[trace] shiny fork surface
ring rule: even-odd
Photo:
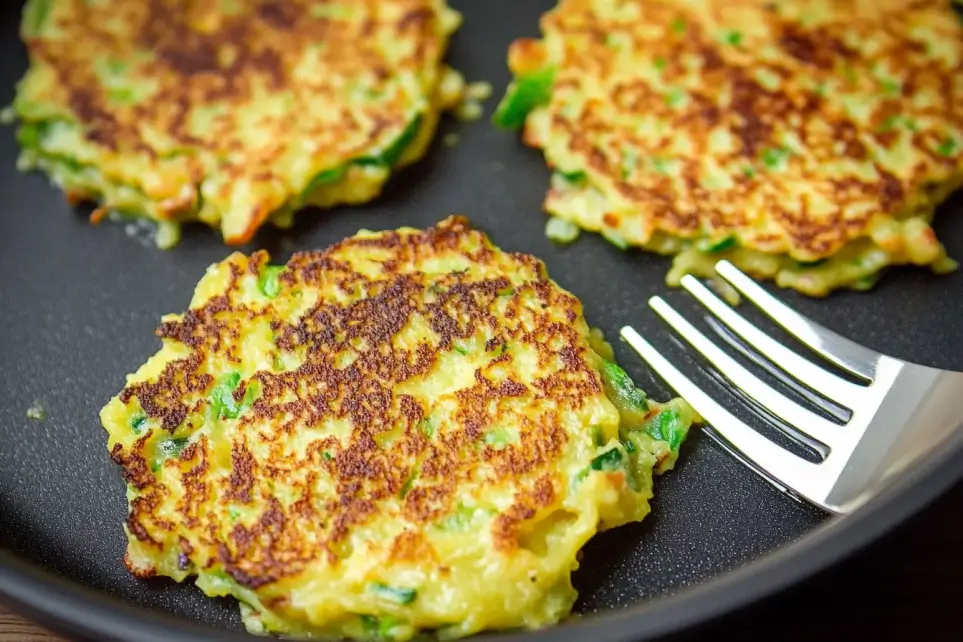
[[[737,418],[672,365],[634,329],[626,325],[621,332],[622,338],[673,388],[699,412],[708,424],[707,432],[746,465],[778,487],[833,513],[849,513],[878,493],[892,477],[947,444],[963,427],[963,373],[940,370],[906,362],[867,349],[809,320],[775,298],[730,263],[723,260],[715,266],[718,274],[774,321],[825,361],[865,383],[856,384],[800,356],[756,327],[692,276],[683,277],[682,286],[729,332],[770,363],[766,369],[777,368],[807,389],[806,398],[814,393],[851,412],[848,422],[836,423],[794,401],[766,383],[727,354],[660,297],[649,299],[650,307],[697,352],[701,354],[729,384],[777,419],[773,427],[816,449],[823,457],[815,464],[779,446]]]

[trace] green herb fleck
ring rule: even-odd
[[[636,452],[636,447],[635,443],[632,439],[628,439],[621,442],[627,453],[631,455]]]
[[[593,425],[591,428],[593,440],[594,443],[597,447],[605,444],[604,434],[601,427],[597,425]]]
[[[686,435],[687,431],[678,412],[672,409],[668,409],[662,411],[648,422],[644,425],[643,431],[651,437],[658,440],[667,442],[673,451],[677,451]]]
[[[269,298],[276,298],[280,292],[281,288],[278,276],[285,268],[284,266],[267,265],[262,271],[258,281],[258,286],[260,291]]]
[[[498,291],[497,294],[500,297],[506,297],[513,296],[516,292],[516,288],[505,288]]]
[[[686,21],[681,18],[675,18],[671,23],[671,29],[675,34],[681,34],[685,33],[686,29]]]
[[[404,499],[414,486],[415,483],[418,477],[417,471],[413,471],[403,484],[400,490],[399,495],[400,499]]]
[[[322,457],[324,461],[330,461],[333,459],[333,455],[329,452],[327,451],[323,451],[322,453]]]
[[[260,392],[260,386],[256,381],[252,381],[247,384],[242,400],[239,404],[234,397],[234,391],[238,388],[241,378],[240,373],[234,372],[225,376],[212,391],[210,398],[211,408],[215,417],[222,419],[236,419],[252,405]]]
[[[623,455],[621,451],[615,447],[594,458],[590,464],[590,469],[598,471],[611,471],[616,470],[622,467]]]
[[[337,182],[342,179],[347,170],[346,165],[328,169],[320,172],[311,179],[301,193],[301,202],[307,200],[320,186],[329,185]]]
[[[677,87],[672,87],[668,89],[665,98],[665,102],[667,106],[674,108],[682,106],[685,102],[687,98],[687,95],[684,89]]]
[[[659,56],[654,59],[654,66],[656,70],[661,72],[666,68],[667,64],[667,60],[663,57]]]
[[[387,616],[381,618],[370,615],[362,615],[361,620],[365,635],[368,640],[379,642],[391,642],[394,638],[393,631],[399,623],[394,618]]]
[[[704,239],[698,243],[698,250],[704,253],[717,253],[732,249],[738,246],[738,240],[735,235],[730,235],[718,240]]]
[[[674,163],[673,159],[664,158],[662,157],[654,157],[652,160],[652,166],[655,171],[660,174],[668,174]]]
[[[510,84],[505,96],[498,106],[492,118],[495,125],[505,129],[516,129],[523,125],[529,113],[534,109],[549,102],[556,73],[555,68],[549,67],[517,78]]]
[[[147,421],[147,415],[141,412],[139,412],[131,418],[130,425],[132,431],[136,434],[140,434],[142,431]]]
[[[724,39],[726,43],[733,46],[737,46],[741,44],[742,40],[742,35],[739,31],[731,30],[725,33]]]
[[[454,346],[453,344],[453,349],[458,353],[464,356],[466,356],[469,354],[469,350],[461,345],[455,344]]]
[[[370,589],[380,597],[396,603],[404,605],[411,604],[416,599],[418,594],[417,590],[412,588],[394,587],[381,583],[372,583]]]
[[[902,90],[902,85],[899,81],[891,79],[883,79],[881,82],[883,90],[886,95],[891,97],[899,95]]]
[[[808,261],[797,261],[797,265],[803,268],[812,268],[817,267],[826,263],[828,259],[824,258]]]
[[[430,439],[433,437],[436,428],[433,421],[431,417],[426,417],[419,422],[418,426],[420,430],[425,436],[426,438]]]
[[[30,34],[35,35],[43,28],[49,14],[53,0],[34,0],[33,2],[27,3],[24,14],[24,25]]]
[[[555,172],[567,182],[571,184],[581,184],[587,179],[587,175],[585,171],[578,170],[571,172],[567,172],[559,170]]]
[[[638,154],[635,148],[630,147],[622,148],[622,156],[620,168],[621,174],[621,178],[624,180],[628,179],[634,172],[638,164]]]
[[[161,441],[158,445],[158,448],[162,456],[169,458],[179,457],[181,453],[189,443],[189,438],[173,438]]]
[[[957,141],[953,137],[948,137],[938,145],[936,151],[942,156],[947,157],[955,155],[959,146]]]
[[[229,517],[232,522],[236,522],[240,516],[240,511],[235,508],[230,508],[228,512],[229,513]]]
[[[788,150],[776,148],[765,148],[761,155],[761,161],[769,170],[777,170],[782,168],[788,159],[790,154]]]
[[[747,166],[743,168],[743,173],[745,177],[752,179],[756,177],[756,171],[753,167]]]
[[[603,360],[601,370],[602,379],[607,395],[618,408],[623,408],[644,413],[649,411],[645,393],[636,387],[627,373],[615,363]]]
[[[378,155],[362,157],[352,161],[354,164],[362,166],[391,167],[395,165],[418,134],[423,118],[422,114],[416,114],[399,136]]]

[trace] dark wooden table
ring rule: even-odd
[[[702,642],[724,640],[805,641],[956,642],[963,640],[963,488],[961,484],[907,524],[856,556],[796,588],[680,639]],[[54,642],[60,639],[45,633],[14,616],[0,611],[0,642]]]

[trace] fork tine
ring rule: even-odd
[[[833,332],[807,319],[787,306],[771,295],[727,260],[721,260],[716,265],[716,272],[784,329],[821,356],[847,372],[871,381],[875,378],[876,371],[876,363],[880,355]]]
[[[746,425],[706,394],[695,384],[670,363],[650,344],[629,326],[624,326],[619,334],[659,376],[697,411],[742,457],[748,460],[754,470],[764,473],[770,482],[779,480],[778,487],[788,486],[809,499],[817,500],[829,490],[819,487],[819,465],[804,460],[778,446],[753,429]]]
[[[866,388],[851,383],[833,374],[803,358],[762,332],[710,291],[701,281],[690,275],[685,275],[681,281],[682,286],[710,311],[717,318],[755,349],[797,380],[829,399],[845,404],[863,394]]]
[[[761,380],[719,348],[700,331],[688,322],[660,297],[652,297],[649,301],[650,306],[661,317],[698,352],[708,359],[725,378],[759,404],[786,422],[789,426],[776,426],[785,431],[790,428],[798,431],[804,436],[792,435],[804,442],[807,435],[832,448],[839,440],[841,427],[830,422],[809,410],[799,405]]]

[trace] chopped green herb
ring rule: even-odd
[[[562,177],[567,182],[571,184],[581,184],[587,179],[587,175],[585,171],[579,170],[571,172],[567,172],[556,169],[555,173]]]
[[[674,160],[662,157],[655,157],[651,159],[653,168],[657,173],[664,174],[668,174],[671,168],[674,164]]]
[[[737,46],[741,44],[742,40],[742,35],[739,31],[731,30],[726,33],[724,38],[726,43],[730,45]]]
[[[418,477],[417,471],[413,471],[403,484],[399,492],[399,498],[404,499],[414,486],[415,483]]]
[[[455,344],[454,346],[453,344],[453,349],[458,353],[464,356],[468,355],[469,354],[469,350],[461,345]]]
[[[235,508],[230,508],[228,512],[229,513],[229,517],[232,522],[236,522],[240,516],[240,511]]]
[[[382,642],[390,642],[394,640],[393,630],[398,626],[398,621],[389,616],[379,618],[371,615],[362,615],[361,618],[364,631],[366,638],[371,641]]]
[[[370,589],[380,597],[396,603],[406,605],[412,603],[416,599],[418,594],[417,590],[412,588],[394,587],[381,583],[372,583]]]
[[[858,291],[867,291],[873,288],[878,281],[879,274],[870,274],[862,277],[855,281],[851,286],[852,289]]]
[[[634,172],[638,164],[638,154],[635,148],[627,147],[622,149],[622,156],[620,169],[621,171],[621,178],[624,180],[630,177]]]
[[[659,71],[663,71],[667,65],[667,60],[663,57],[659,56],[654,59],[654,64],[655,68]]]
[[[333,459],[333,455],[329,452],[327,451],[323,451],[322,453],[322,457],[324,461],[330,461]]]
[[[686,21],[681,18],[675,18],[671,23],[671,29],[674,33],[679,34],[685,33],[686,29]]]
[[[53,0],[34,0],[25,6],[24,25],[29,34],[34,35],[38,34],[43,27],[49,14]]]
[[[902,90],[902,84],[898,80],[888,79],[883,79],[881,82],[884,93],[889,97],[898,96]]]
[[[276,298],[280,292],[281,288],[278,276],[285,268],[285,266],[266,265],[262,271],[258,281],[258,286],[260,291],[269,298]]]
[[[747,166],[743,168],[743,173],[746,177],[751,179],[756,177],[756,171],[753,167]]]
[[[492,119],[496,126],[507,129],[515,129],[521,127],[529,113],[537,107],[548,103],[551,96],[551,90],[554,83],[556,72],[555,68],[551,67],[518,77],[509,85],[505,96],[497,107]]]
[[[241,377],[239,373],[233,372],[225,376],[213,390],[210,397],[211,409],[215,417],[219,419],[236,419],[252,405],[260,392],[260,387],[257,381],[252,381],[247,384],[242,401],[239,403],[235,400],[233,392],[239,387]]]
[[[643,413],[648,412],[648,406],[645,395],[641,390],[637,388],[627,373],[615,363],[603,360],[601,370],[602,379],[607,395],[618,408],[624,408]]]
[[[800,267],[807,268],[813,268],[822,265],[829,259],[823,258],[810,261],[797,261],[797,263]]]
[[[189,438],[173,438],[161,441],[158,445],[158,449],[163,456],[169,458],[179,457],[179,456],[189,442]]]
[[[316,175],[309,181],[306,187],[302,190],[300,198],[302,202],[306,200],[320,187],[324,185],[328,185],[340,181],[343,177],[347,170],[346,166],[341,166],[322,171]]]
[[[380,155],[363,157],[354,160],[352,163],[363,166],[381,166],[392,167],[398,162],[417,135],[420,129],[423,118],[421,114],[418,114],[409,122],[405,129]]]
[[[140,434],[142,432],[143,428],[147,421],[147,417],[145,413],[139,412],[132,417],[130,423],[131,430],[136,434]]]
[[[704,239],[697,244],[699,251],[706,253],[717,253],[732,249],[738,246],[738,240],[735,235],[730,235],[718,240]]]
[[[590,464],[590,469],[598,471],[611,471],[616,470],[622,467],[623,455],[621,451],[615,447],[594,458]]]
[[[635,443],[632,439],[626,439],[621,442],[627,453],[631,455],[635,453],[637,449]]]
[[[284,365],[283,360],[279,354],[275,354],[272,361],[272,366],[275,371],[281,371],[284,369]]]
[[[431,439],[435,432],[435,426],[433,421],[431,417],[426,417],[419,422],[418,427],[422,433],[429,439]]]
[[[505,288],[498,291],[497,294],[500,297],[504,297],[513,296],[516,292],[516,288]]]
[[[954,155],[957,151],[959,146],[956,140],[952,137],[948,137],[938,145],[937,152],[941,155],[947,157]]]
[[[789,158],[790,153],[788,150],[776,148],[765,148],[761,155],[761,160],[766,167],[771,170],[781,169]]]
[[[667,442],[673,451],[677,451],[685,437],[687,432],[687,428],[684,424],[678,412],[672,409],[666,409],[661,412],[644,425],[643,431],[651,437],[655,439]]]
[[[685,102],[687,98],[687,95],[684,89],[677,87],[672,87],[668,89],[665,98],[665,104],[673,108],[682,106]]]

